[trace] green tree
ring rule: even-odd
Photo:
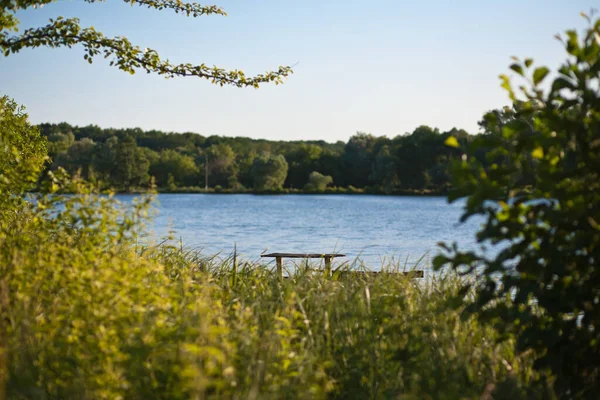
[[[397,161],[398,177],[403,188],[408,189],[422,189],[427,188],[430,182],[430,176],[429,171],[437,162],[438,156],[445,151],[444,140],[438,129],[423,125],[418,127],[409,135],[398,137],[395,155]]]
[[[400,183],[397,174],[396,159],[392,154],[389,145],[384,145],[377,154],[374,160],[370,180],[381,187],[387,193],[391,192],[397,188]]]
[[[345,173],[345,184],[361,188],[368,185],[373,159],[372,151],[376,141],[376,139],[373,135],[360,132],[351,137],[345,147],[345,151],[343,156],[343,160]]]
[[[316,166],[315,170],[321,171],[324,175],[328,175],[332,176],[334,183],[339,186],[344,184],[344,176],[345,174],[342,160],[343,150],[343,142],[338,142],[341,144],[338,149],[325,148],[316,162]]]
[[[48,150],[48,154],[52,160],[56,160],[58,161],[61,156],[66,156],[69,149],[73,144],[75,142],[75,138],[71,130],[64,132],[57,132],[52,134],[48,136],[48,142],[47,146]]]
[[[256,191],[269,191],[278,190],[282,188],[286,178],[288,169],[288,165],[283,155],[275,155],[268,153],[262,153],[254,161],[252,166],[253,186]]]
[[[256,152],[252,151],[244,155],[238,154],[237,163],[239,171],[238,174],[238,181],[241,186],[248,188],[253,186],[252,168],[254,161],[258,156]]]
[[[66,163],[65,168],[70,174],[81,173],[81,178],[89,179],[93,173],[93,157],[96,145],[92,139],[84,138],[73,143],[69,148],[66,155]]]
[[[291,147],[291,151],[286,152],[285,155],[286,160],[289,166],[288,174],[285,185],[288,187],[300,188],[306,181],[306,177],[317,167],[316,163],[322,154],[323,150],[320,146],[302,143],[298,146]]]
[[[139,150],[134,139],[128,136],[118,143],[116,154],[115,181],[116,185],[122,185],[129,192],[133,187],[147,184],[149,180],[149,163],[143,152]]]
[[[308,175],[313,171],[332,177],[336,186],[348,185],[361,180],[369,185],[373,191],[390,193],[399,189],[418,190],[426,189],[447,190],[449,183],[449,165],[451,159],[462,154],[457,149],[445,146],[444,141],[451,135],[460,143],[467,144],[473,137],[464,131],[455,129],[442,133],[437,129],[421,125],[412,134],[399,136],[393,139],[362,134],[353,137],[347,142],[328,143],[323,141],[271,141],[238,137],[203,136],[191,133],[168,133],[154,130],[144,131],[138,128],[128,129],[103,129],[96,126],[79,127],[62,124],[40,124],[43,135],[59,142],[50,144],[62,149],[53,158],[52,168],[64,167],[71,171],[76,171],[69,162],[67,152],[74,139],[80,140],[88,138],[95,142],[93,170],[101,181],[108,182],[114,173],[117,138],[132,136],[151,164],[151,174],[157,177],[159,186],[165,187],[169,172],[162,173],[164,166],[158,166],[161,151],[171,150],[174,158],[175,154],[192,157],[198,169],[197,181],[189,174],[182,178],[172,171],[177,184],[186,186],[203,185],[206,171],[205,166],[208,158],[209,185],[238,189],[253,187],[252,167],[255,157],[265,149],[271,149],[272,154],[283,154],[288,164],[288,175],[283,187],[299,189],[305,186]],[[481,149],[479,154],[484,156],[487,150]],[[508,113],[502,118],[510,118]]]
[[[14,101],[6,96],[2,96],[0,100],[0,194],[2,198],[0,206],[4,207],[6,202],[13,204],[18,200],[14,195],[22,194],[24,190],[30,189],[35,183],[46,159],[46,140],[41,136],[38,128],[31,125],[23,107],[19,107]]]
[[[119,143],[117,136],[111,136],[103,143],[96,145],[95,150],[93,164],[94,170],[98,175],[99,179],[106,184],[112,182],[113,178],[116,174],[117,160],[117,151]]]
[[[165,150],[161,152],[156,160],[150,164],[150,174],[156,178],[156,184],[160,187],[168,186],[170,176],[172,179],[172,184],[176,186],[192,186],[198,184],[199,178],[199,170],[195,163],[193,158],[189,156],[180,154],[173,150]]]
[[[248,78],[241,70],[226,70],[205,64],[193,65],[188,63],[174,64],[160,57],[155,50],[133,45],[127,38],[119,36],[112,38],[106,36],[92,27],[82,28],[78,18],[65,18],[61,16],[55,19],[51,19],[47,25],[25,29],[22,33],[10,34],[11,31],[18,32],[19,24],[16,14],[21,10],[39,7],[57,0],[8,0],[0,3],[0,50],[6,56],[26,48],[49,47],[53,48],[80,45],[84,48],[84,59],[91,63],[94,57],[111,58],[110,65],[132,74],[138,70],[170,77],[182,76],[180,77],[192,76],[206,79],[218,85],[231,85],[239,87],[259,87],[261,83],[272,82],[278,84],[292,72],[290,67],[280,67],[275,71],[271,71]],[[218,6],[203,6],[196,3],[187,3],[177,0],[123,0],[127,3],[160,10],[167,9],[192,17],[211,15],[227,16],[226,12]],[[101,0],[85,0],[90,4]]]
[[[545,81],[551,70],[543,66],[534,68],[532,59],[517,60],[510,68],[529,82],[516,92],[507,76],[501,76],[502,83],[514,105],[507,116],[496,112],[488,113],[484,119],[488,133],[477,138],[466,150],[466,155],[454,167],[454,189],[450,196],[451,201],[467,198],[462,221],[479,214],[486,222],[476,236],[482,244],[499,244],[500,248],[492,256],[458,250],[456,245],[443,247],[449,252],[435,259],[438,268],[446,264],[465,274],[478,273],[483,278],[472,283],[477,288],[477,298],[472,308],[482,319],[497,322],[500,329],[518,333],[518,351],[534,351],[537,370],[551,375],[556,396],[562,398],[597,398],[600,388],[600,271],[598,264],[600,258],[600,89],[600,18],[594,22],[589,19],[591,27],[581,36],[574,30],[567,31],[565,40],[561,38],[568,58],[556,71],[552,81]],[[485,159],[476,156],[479,149],[485,149]],[[457,146],[457,140],[448,140],[448,145]]]
[[[208,157],[208,184],[213,187],[217,186],[228,187],[235,186],[237,181],[237,176],[236,155],[231,146],[223,143],[218,144],[214,144],[206,150]]]

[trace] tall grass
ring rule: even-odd
[[[283,280],[268,266],[205,257],[177,246],[136,247],[135,242],[150,201],[145,200],[126,213],[119,211],[113,199],[84,196],[42,198],[19,226],[20,234],[3,235],[0,242],[0,398],[62,398],[85,399],[108,398],[144,399],[157,398],[230,398],[241,399],[286,398],[484,398],[493,392],[517,395],[532,382],[530,360],[514,353],[512,339],[496,344],[497,332],[471,319],[461,318],[460,282],[454,275],[431,276],[421,282],[396,274],[327,276],[303,267]]]

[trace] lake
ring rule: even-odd
[[[464,248],[475,248],[475,233],[481,223],[473,220],[463,224],[459,223],[463,203],[448,204],[444,197],[412,197],[361,195],[305,195],[159,194],[157,211],[152,228],[152,240],[157,242],[168,236],[170,231],[178,244],[180,237],[185,247],[201,248],[204,255],[220,254],[224,258],[232,254],[235,242],[240,257],[245,260],[258,261],[262,252],[338,252],[346,254],[349,261],[362,260],[369,268],[376,269],[391,262],[411,265],[424,256],[422,267],[437,253],[437,243],[441,241],[456,241]],[[130,202],[133,196],[127,195],[117,195],[121,201]]]

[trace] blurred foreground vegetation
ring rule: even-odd
[[[472,318],[464,320],[455,299],[461,284],[452,276],[430,277],[426,282],[411,281],[399,274],[381,274],[375,277],[326,277],[321,273],[301,269],[289,279],[281,279],[268,267],[241,263],[234,268],[232,259],[217,263],[181,248],[165,246],[139,248],[134,243],[150,199],[143,200],[133,209],[123,213],[112,199],[84,195],[75,197],[45,196],[19,223],[21,235],[3,235],[0,244],[0,282],[2,286],[0,388],[7,398],[338,398],[479,398],[486,393],[522,393],[532,383],[531,356],[515,354],[512,339],[498,344],[496,331]]]

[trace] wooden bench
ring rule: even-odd
[[[283,277],[283,258],[317,259],[324,259],[325,263],[325,271],[328,277],[332,275],[332,259],[338,257],[343,257],[347,256],[343,254],[329,253],[320,254],[318,253],[272,253],[260,255],[264,258],[267,257],[276,259],[277,272],[280,277]],[[349,271],[345,270],[339,272],[342,274],[350,274],[367,276],[368,275],[372,276],[381,273],[389,273],[386,271],[381,272],[377,271]],[[412,271],[402,271],[401,273],[411,278],[424,278],[424,270],[414,270]]]

